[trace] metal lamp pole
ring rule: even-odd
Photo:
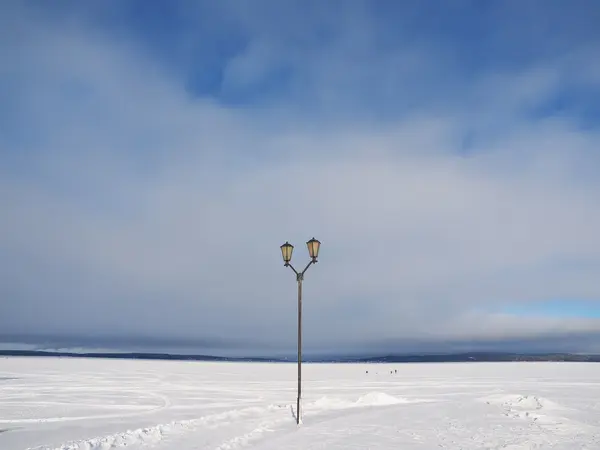
[[[300,424],[301,381],[302,344],[302,284],[305,273],[312,264],[316,263],[321,243],[313,237],[313,238],[306,243],[308,248],[309,254],[311,260],[303,270],[299,273],[290,263],[294,246],[287,242],[280,247],[281,249],[284,262],[284,266],[289,267],[295,273],[298,285],[298,371],[298,380],[297,401],[296,418],[297,424]]]

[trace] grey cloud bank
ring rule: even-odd
[[[524,317],[505,313],[510,305],[560,299],[600,299],[599,129],[578,107],[556,112],[547,105],[578,88],[592,95],[600,93],[599,34],[579,35],[587,11],[579,10],[553,41],[542,44],[544,33],[529,37],[522,45],[541,49],[525,63],[488,67],[466,76],[458,57],[437,58],[446,45],[437,41],[401,42],[381,50],[379,33],[361,13],[349,7],[342,20],[325,7],[314,13],[334,37],[322,45],[295,43],[289,34],[314,20],[285,9],[284,23],[261,30],[263,20],[226,2],[227,10],[213,12],[217,21],[234,20],[246,33],[247,45],[223,61],[222,96],[192,92],[175,68],[140,48],[133,36],[87,27],[82,15],[45,14],[41,9],[9,2],[0,6],[0,22],[11,37],[0,40],[2,105],[0,113],[0,334],[29,342],[36,336],[70,336],[69,346],[85,346],[95,339],[103,345],[113,337],[162,347],[185,342],[202,348],[204,341],[278,349],[293,348],[296,336],[294,278],[283,266],[278,246],[287,240],[296,245],[294,260],[309,260],[303,243],[313,235],[322,241],[320,262],[307,275],[305,286],[305,338],[308,349],[401,348],[526,346],[533,349],[556,346],[574,351],[598,349],[599,319]],[[230,104],[270,76],[269,67],[289,66],[296,78],[277,95],[270,91],[253,104]],[[524,28],[501,20],[490,31],[523,40]],[[203,37],[192,35],[173,47],[183,52]],[[556,21],[559,15],[552,7],[543,20]]]

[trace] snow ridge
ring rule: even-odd
[[[362,395],[355,401],[333,397],[329,397],[325,396],[306,406],[309,408],[320,410],[329,410],[344,409],[360,407],[385,406],[398,404],[417,403],[425,402],[432,400],[410,399],[397,397],[381,392],[373,392]]]

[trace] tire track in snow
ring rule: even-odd
[[[272,404],[262,407],[257,406],[231,410],[205,416],[199,418],[172,422],[89,439],[67,442],[62,444],[32,447],[27,450],[96,450],[158,443],[168,435],[179,432],[194,431],[201,427],[219,428],[232,425],[231,420],[253,418],[263,419],[257,426],[246,433],[234,437],[221,443],[215,449],[220,450],[229,450],[245,446],[252,442],[257,440],[265,434],[276,431],[281,425],[288,423],[295,429],[296,425],[289,411],[291,404]],[[429,400],[408,400],[394,397],[379,393],[371,393],[362,396],[354,401],[325,397],[306,404],[305,417],[319,417],[328,412],[344,411],[350,414],[365,407],[383,407],[393,405],[425,402]],[[281,413],[271,420],[264,420],[264,415],[269,413]]]
[[[194,419],[170,422],[166,424],[160,424],[150,427],[136,429],[110,435],[65,443],[57,445],[50,445],[31,447],[26,450],[96,450],[123,447],[139,444],[154,444],[163,440],[165,436],[174,432],[193,430],[202,426],[210,426],[214,428],[230,424],[230,419],[236,419],[285,408],[289,405],[269,405],[265,407],[253,407],[231,410]]]
[[[162,405],[150,408],[147,408],[141,411],[130,413],[120,413],[86,416],[51,417],[45,418],[12,419],[0,419],[0,424],[16,424],[39,423],[50,423],[76,421],[89,420],[124,418],[137,417],[156,413],[172,405],[168,397],[160,394],[147,392],[149,396],[162,400]],[[117,408],[119,406],[110,405]]]
[[[259,439],[265,434],[277,431],[275,427],[280,424],[293,422],[289,417],[285,419],[281,419],[263,422],[257,427],[250,431],[242,435],[237,436],[224,442],[215,448],[215,450],[230,450],[246,446]]]

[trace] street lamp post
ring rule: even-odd
[[[297,424],[300,424],[301,381],[302,344],[302,283],[304,278],[304,274],[311,265],[317,262],[318,255],[321,243],[313,237],[313,238],[306,243],[308,248],[309,254],[311,260],[303,270],[299,273],[290,263],[294,246],[287,242],[280,247],[281,249],[284,262],[284,266],[291,268],[296,275],[298,287],[298,373],[298,380],[297,401],[296,418]]]

